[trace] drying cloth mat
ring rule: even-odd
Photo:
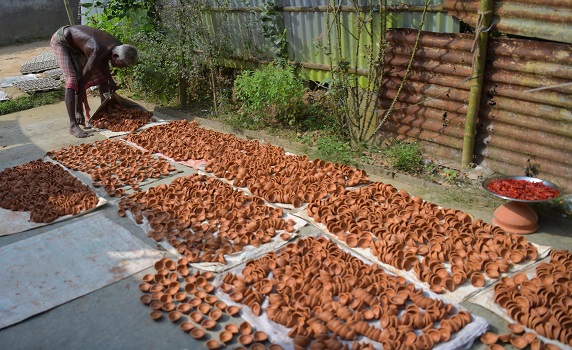
[[[281,345],[286,350],[293,350],[293,340],[287,335],[290,329],[282,325],[271,320],[265,311],[260,316],[256,316],[248,306],[233,301],[227,293],[221,292],[220,287],[226,274],[218,274],[212,284],[216,287],[215,294],[228,305],[236,305],[241,307],[241,317],[250,323],[254,329],[263,331],[267,333],[271,342]],[[472,321],[458,332],[452,335],[449,341],[436,344],[433,349],[441,350],[456,349],[470,349],[475,339],[484,333],[488,329],[488,324],[486,320],[476,315],[472,315]],[[449,304],[453,304],[456,310],[466,310],[459,305],[452,303],[443,297],[432,292],[424,290],[424,294],[429,297],[442,300]],[[340,249],[356,257],[366,264],[371,264],[371,262],[347,248],[338,244]],[[246,262],[234,267],[227,272],[239,276],[246,265]],[[263,311],[269,306],[269,301],[267,297],[261,305]],[[377,349],[381,349],[381,344],[368,339],[367,342],[371,343]],[[408,279],[407,283],[413,283],[419,290],[422,286]],[[319,237],[325,235],[319,232],[309,235],[315,237]],[[343,341],[351,348],[351,342]],[[385,271],[387,274],[394,275],[392,272]],[[362,340],[360,335],[358,341]],[[280,254],[279,250],[276,254]]]
[[[29,61],[24,63],[19,71],[23,74],[33,73],[37,73],[52,69],[58,68],[59,66],[56,59],[54,52],[50,50],[50,51],[42,53],[35,57]]]
[[[295,223],[294,227],[295,231],[291,233],[289,238],[286,241],[279,236],[287,231],[283,230],[277,230],[276,235],[267,243],[262,244],[257,247],[250,245],[245,246],[242,251],[225,255],[226,265],[219,262],[208,262],[190,263],[190,266],[203,270],[218,273],[223,272],[236,266],[243,263],[248,260],[255,259],[269,252],[277,250],[290,242],[294,238],[298,236],[301,229],[308,224],[306,221],[298,217],[285,213],[283,220],[293,219]],[[126,216],[134,223],[138,226],[145,232],[149,232],[151,227],[147,219],[144,217],[142,223],[138,224],[130,211],[126,211]],[[178,252],[176,248],[169,244],[166,239],[156,243],[178,258],[186,257]],[[216,238],[218,231],[214,233]]]
[[[0,236],[15,234],[39,227],[70,219],[70,218],[80,216],[95,210],[107,203],[107,200],[98,196],[98,202],[95,207],[79,213],[75,215],[67,215],[59,217],[55,220],[49,223],[38,223],[29,221],[30,217],[30,212],[28,211],[21,212],[0,208],[0,227]],[[48,157],[45,157],[44,160],[58,165],[65,169],[73,176],[81,180],[77,175],[61,164],[52,160]]]
[[[0,248],[0,264],[3,268],[3,282],[0,286],[0,329],[11,325],[118,281],[153,265],[162,256],[158,251],[151,250],[124,228],[118,226],[101,214],[97,214],[62,227]]]
[[[306,210],[295,212],[291,214],[300,217],[311,223],[322,231],[332,240],[340,245],[353,251],[370,261],[376,263],[381,266],[386,270],[422,285],[426,291],[430,289],[429,283],[419,280],[416,273],[412,270],[408,271],[400,270],[391,265],[381,262],[372,252],[370,248],[349,247],[346,243],[339,240],[335,235],[330,232],[324,224],[315,222],[315,220],[308,215]],[[476,287],[471,284],[469,280],[462,285],[458,286],[453,292],[448,291],[444,288],[442,295],[446,298],[456,303],[460,303],[482,290],[484,287]],[[510,274],[515,273],[535,263],[535,261],[526,261],[526,262],[512,266],[507,273],[503,273],[497,279],[492,279],[485,275],[485,287],[499,280],[501,278]],[[537,260],[541,259],[547,256],[552,248],[531,243],[537,248],[538,254]],[[450,265],[447,263],[442,264],[450,271]]]
[[[73,217],[80,216],[95,210],[108,202],[103,198],[98,196],[98,202],[95,207],[75,215],[67,215],[59,217],[55,220],[49,223],[39,222],[33,222],[29,221],[30,217],[30,211],[25,211],[21,212],[0,208],[0,222],[2,223],[0,226],[0,236],[4,236],[22,232],[39,227],[49,225],[58,222],[67,220]]]
[[[494,301],[494,294],[495,296],[494,288],[495,284],[491,285],[469,298],[467,301],[481,306],[495,313],[505,320],[510,323],[520,323],[512,319],[505,310]],[[541,263],[548,263],[552,258],[547,257],[519,271],[526,274],[528,276],[529,280],[536,276],[536,268]],[[544,344],[549,343],[556,345],[562,349],[572,349],[572,347],[552,339],[551,339],[538,335],[535,330],[525,327],[527,332],[532,332],[538,336]]]

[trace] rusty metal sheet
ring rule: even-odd
[[[494,12],[492,23],[492,30],[504,33],[568,43],[572,43],[572,2],[555,0],[498,0],[493,2]],[[479,0],[444,0],[443,9],[453,16],[475,27],[478,20]]]
[[[567,191],[572,191],[572,96],[572,51],[564,44],[518,39],[506,39],[490,38],[475,149],[475,162],[497,172],[513,175],[523,175],[531,166],[536,172],[536,176],[554,182]],[[424,32],[419,45],[420,49],[401,94],[380,133],[381,137],[414,138],[421,142],[429,157],[443,164],[461,165],[459,155],[461,150],[470,83],[464,79],[470,75],[473,35],[429,33]],[[416,32],[409,30],[397,30],[387,34],[392,46],[388,55],[387,69],[378,104],[380,119],[391,104],[407,67],[407,54],[411,52]]]

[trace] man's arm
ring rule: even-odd
[[[117,86],[111,74],[110,66],[108,61],[103,61],[100,68],[102,72],[107,78],[107,79],[109,86],[109,93],[112,94],[117,90]]]

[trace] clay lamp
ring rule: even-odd
[[[239,336],[238,341],[243,345],[248,345],[252,343],[253,341],[253,337],[249,334],[243,334]]]
[[[140,297],[140,300],[143,304],[148,305],[150,304],[152,300],[152,296],[148,294],[147,294]]]
[[[195,312],[190,313],[189,317],[195,322],[198,323],[200,323],[203,317],[203,314],[197,311],[193,311]]]
[[[143,276],[142,279],[144,282],[151,283],[154,279],[154,275],[152,274],[147,274]]]
[[[491,345],[497,342],[498,340],[498,335],[494,333],[490,332],[487,332],[483,334],[480,339],[483,344],[487,345]]]
[[[213,320],[217,321],[222,315],[222,311],[218,309],[213,309],[209,314],[209,315]]]
[[[533,177],[519,176],[502,176],[504,177],[491,178],[484,180],[482,187],[488,192],[497,197],[510,200],[495,210],[493,220],[493,224],[510,233],[521,234],[529,234],[538,231],[538,217],[534,210],[530,207],[529,203],[549,201],[559,197],[563,192],[553,183]],[[493,192],[489,187],[495,180],[503,180],[522,180],[534,183],[540,183],[551,188],[559,193],[555,197],[545,199],[529,200],[513,198]]]
[[[246,321],[244,321],[239,327],[240,332],[244,335],[248,335],[251,334],[252,330],[252,328],[250,324]],[[245,345],[247,345],[246,343]]]
[[[170,313],[169,311],[168,317],[171,322],[177,322],[181,317],[181,312],[177,311],[171,311]]]
[[[281,345],[277,344],[272,344],[267,348],[270,350],[283,350],[283,347]]]
[[[180,302],[184,301],[186,299],[187,295],[185,292],[178,292],[174,295],[174,299]]]
[[[227,304],[223,301],[218,301],[213,305],[217,308],[221,310],[225,310],[227,308]]]
[[[157,300],[152,302],[148,305],[154,310],[161,310],[163,307],[163,303],[161,303],[161,302]]]
[[[200,305],[201,303],[202,305],[202,300],[199,298],[195,297],[189,300],[189,304],[193,307],[196,307]]]
[[[162,318],[163,312],[159,310],[155,310],[150,313],[150,317],[154,320],[157,321]]]
[[[218,349],[224,345],[220,343],[220,342],[214,339],[211,339],[206,342],[206,344],[207,348],[212,350],[217,349]]]
[[[237,315],[240,310],[240,307],[233,305],[232,306],[228,306],[225,311],[231,316]]]
[[[513,336],[512,338],[511,336],[510,342],[512,345],[519,349],[524,349],[528,344],[528,342],[521,336]]]
[[[177,306],[177,310],[185,314],[188,314],[192,308],[192,306],[190,304],[186,303],[182,303]]]
[[[520,334],[524,332],[524,327],[520,324],[514,323],[512,323],[508,325],[508,329],[514,334]]]
[[[174,310],[175,308],[175,304],[172,302],[166,302],[168,303],[163,303],[162,308],[165,311],[170,312]]]
[[[203,303],[198,306],[198,309],[202,314],[206,315],[210,311],[211,307],[210,305],[206,303]]]
[[[201,339],[205,334],[204,330],[203,330],[199,328],[193,328],[190,333],[193,338],[197,339]]]
[[[180,326],[181,330],[185,331],[183,332],[188,332],[195,328],[194,324],[190,322],[182,322]]]
[[[222,343],[226,343],[230,342],[233,338],[233,333],[232,333],[229,331],[225,330],[221,332],[220,331],[219,338]]]
[[[253,335],[254,340],[258,342],[263,342],[267,340],[268,338],[267,334],[265,332],[261,331],[255,331]]]
[[[225,326],[225,330],[233,334],[237,334],[239,331],[238,325],[230,323],[232,324],[228,324]]]
[[[265,345],[260,343],[254,343],[256,344],[252,344],[250,348],[252,350],[265,350]]]
[[[209,329],[211,329],[215,327],[217,323],[215,320],[211,319],[205,319],[201,324],[202,327],[208,330]]]
[[[207,283],[206,285],[201,288],[206,292],[209,293],[213,292],[215,288],[213,284]]]

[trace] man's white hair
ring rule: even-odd
[[[114,47],[111,53],[118,55],[117,59],[122,62],[127,66],[132,66],[137,63],[138,55],[138,51],[134,46],[125,44]]]

